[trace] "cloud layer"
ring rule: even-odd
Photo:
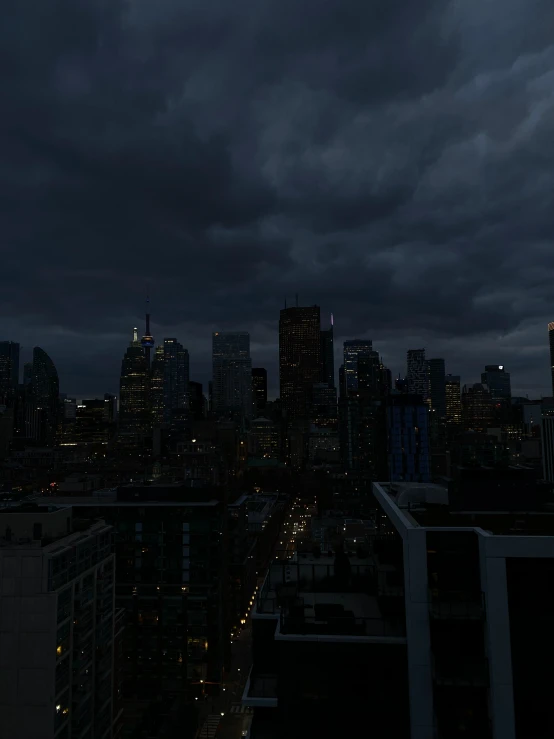
[[[144,295],[150,290],[156,339],[176,335],[190,350],[193,376],[208,381],[211,330],[250,329],[254,363],[268,366],[272,391],[277,392],[277,318],[285,299],[299,292],[301,303],[319,303],[326,316],[333,310],[337,340],[370,336],[395,373],[403,369],[406,349],[425,345],[429,356],[446,356],[448,371],[476,382],[485,363],[503,362],[511,372],[514,390],[535,395],[550,393],[546,323],[554,317],[551,194],[554,190],[554,6],[550,0],[451,0],[390,0],[385,4],[338,0],[235,0],[156,0],[8,0],[0,32],[2,109],[0,140],[1,305],[5,338],[48,350],[60,370],[62,390],[81,396],[117,390],[120,360],[133,326],[141,320]]]

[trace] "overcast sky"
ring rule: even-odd
[[[190,349],[192,379],[208,381],[212,330],[250,330],[254,365],[267,366],[273,396],[277,393],[277,325],[279,309],[298,292],[301,304],[320,303],[325,321],[334,312],[336,347],[346,338],[370,338],[394,373],[404,369],[406,349],[426,347],[428,357],[445,356],[449,372],[477,382],[485,363],[503,363],[511,373],[515,393],[550,394],[547,322],[554,319],[554,43],[554,2],[547,0],[126,0],[4,0],[0,33],[1,337],[46,349],[59,369],[61,390],[81,397],[118,391],[120,363],[135,324],[143,331],[144,297],[150,289],[154,337],[175,336]]]

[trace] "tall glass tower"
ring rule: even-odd
[[[425,358],[425,349],[413,349],[407,351],[407,371],[408,393],[420,395],[424,402],[429,403],[430,399],[429,374],[429,366]]]
[[[343,345],[344,376],[345,388],[346,392],[356,391],[358,389],[359,381],[358,363],[360,359],[368,359],[374,356],[371,340],[365,340],[356,339],[345,341]]]
[[[33,410],[36,415],[35,420],[36,438],[40,443],[50,446],[54,444],[56,437],[59,418],[59,382],[57,370],[53,362],[46,352],[39,347],[34,347],[33,354],[31,385],[31,389]]]
[[[252,363],[250,355],[250,336],[248,332],[214,332],[212,336],[212,357],[213,373],[212,400],[214,412],[219,415],[233,417],[238,419],[251,418],[253,410],[252,399]]]
[[[510,400],[511,396],[511,386],[510,373],[505,370],[503,365],[486,365],[485,370],[481,376],[481,383],[487,385],[491,393],[493,401],[500,400]]]
[[[291,307],[281,310],[279,324],[279,356],[280,396],[282,408],[289,420],[298,419],[309,420],[311,413],[312,386],[320,382],[322,370],[321,349],[320,308],[315,305],[307,307]]]
[[[173,411],[187,409],[189,405],[189,357],[188,350],[174,338],[165,338],[164,343],[164,375],[163,386],[164,408],[164,422],[169,423]]]
[[[136,444],[140,443],[151,427],[151,419],[149,401],[149,372],[146,357],[142,346],[138,338],[138,329],[134,328],[133,339],[130,343],[123,358],[121,367],[120,386],[119,432],[121,441]]]

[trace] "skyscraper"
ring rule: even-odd
[[[151,350],[155,345],[155,341],[153,337],[150,332],[150,312],[149,299],[148,297],[146,302],[145,325],[145,333],[141,340],[141,345],[144,351],[147,363],[148,368],[150,368],[150,364]]]
[[[361,358],[367,358],[373,355],[372,340],[363,340],[355,339],[344,342],[343,347],[345,386],[346,391],[355,391],[358,387],[358,360]]]
[[[173,412],[187,409],[189,405],[188,389],[189,377],[189,357],[187,349],[174,338],[165,338],[164,343],[164,380],[163,384],[164,404],[164,422],[169,423]]]
[[[486,365],[485,370],[481,376],[481,383],[487,385],[491,393],[492,401],[509,401],[511,397],[511,388],[510,373],[505,370],[503,365]]]
[[[428,359],[429,386],[431,405],[434,415],[441,419],[446,416],[445,360],[441,358]]]
[[[138,337],[138,330],[136,327],[133,332],[133,339],[130,343],[123,358],[121,367],[120,386],[119,433],[122,442],[134,445],[140,443],[145,435],[151,427],[151,421],[149,403],[149,375],[146,357]]]
[[[552,389],[552,393],[554,397],[554,322],[550,322],[548,325],[549,339],[550,355],[551,367]]]
[[[220,416],[230,416],[237,419],[252,418],[252,366],[250,354],[250,336],[248,332],[214,332],[212,336],[213,388],[213,411]]]
[[[252,387],[254,411],[254,416],[257,417],[260,411],[265,409],[267,402],[267,372],[265,368],[261,367],[252,368]]]
[[[462,393],[462,417],[465,430],[481,433],[486,433],[488,428],[493,427],[494,413],[492,396],[488,387],[480,383],[476,383],[472,385],[464,385]]]
[[[331,325],[329,329],[320,331],[321,346],[320,348],[322,369],[321,382],[325,383],[331,388],[335,386],[334,363],[334,351],[333,328],[333,317],[331,314]]]
[[[58,422],[60,418],[59,397],[59,383],[58,374],[54,364],[46,352],[39,347],[34,347],[33,352],[32,375],[31,382],[32,404],[36,417],[36,438],[39,443],[49,446],[53,445],[56,439]]]
[[[388,396],[387,404],[387,419],[390,481],[430,482],[429,418],[428,406],[422,401],[420,395],[400,394]]]
[[[281,310],[279,325],[279,353],[280,395],[282,408],[288,419],[310,419],[312,386],[319,382],[321,377],[321,346],[320,323],[320,307],[315,305],[307,307],[291,307]]]
[[[425,349],[413,349],[407,351],[407,370],[408,392],[411,394],[416,394],[421,396],[424,402],[429,403],[430,398],[429,391],[429,366],[425,358]]]
[[[448,425],[460,425],[462,420],[461,391],[461,380],[460,376],[448,374],[445,378],[445,391],[446,413],[446,420]]]
[[[150,391],[151,403],[152,423],[155,428],[161,427],[164,422],[164,345],[159,345],[155,350],[152,362],[150,376]]]
[[[0,344],[0,404],[5,404],[11,406],[15,400],[19,379],[19,360],[20,346],[18,343],[10,341],[2,341]]]

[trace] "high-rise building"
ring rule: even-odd
[[[358,390],[358,359],[370,357],[374,354],[371,340],[363,340],[355,339],[344,342],[343,347],[344,374],[345,380],[345,388],[346,392]]]
[[[36,419],[36,440],[41,444],[52,446],[55,442],[58,430],[58,423],[61,419],[59,395],[59,385],[58,374],[54,364],[46,352],[36,346],[33,350],[32,377],[31,382],[32,404],[33,415]]]
[[[153,427],[158,428],[164,424],[164,345],[159,345],[155,350],[152,362],[150,376],[150,397]]]
[[[83,399],[81,403],[76,406],[76,415],[74,427],[74,443],[81,446],[106,446],[109,440],[109,423],[106,417],[106,402],[103,397],[102,399]]]
[[[441,419],[446,417],[446,398],[445,375],[445,360],[441,358],[428,359],[430,397],[432,410],[437,417]]]
[[[390,481],[430,482],[429,414],[428,405],[424,403],[420,395],[404,394],[390,395],[387,404],[388,452]]]
[[[554,322],[550,322],[548,325],[549,340],[550,354],[551,367],[552,389],[552,394],[554,397]]]
[[[281,310],[279,325],[279,353],[280,395],[283,412],[288,420],[301,419],[305,420],[310,418],[312,386],[321,379],[321,346],[320,323],[320,308],[316,305],[307,307],[291,307]]]
[[[250,354],[250,336],[248,332],[214,332],[212,336],[213,390],[213,410],[219,416],[232,417],[238,420],[252,417],[252,366]]]
[[[482,384],[487,385],[491,393],[492,401],[509,401],[511,397],[511,388],[510,373],[505,370],[503,365],[486,365],[485,370],[481,376],[481,380]]]
[[[327,383],[329,387],[335,387],[334,356],[333,323],[333,317],[331,314],[331,325],[329,329],[321,330],[320,334],[321,342],[321,346],[320,350],[322,367],[321,382]]]
[[[0,580],[3,584],[0,594],[2,625],[0,632],[0,681],[3,687],[0,703],[0,735],[12,739],[48,739],[83,736],[112,738],[118,707],[113,701],[120,688],[116,681],[117,664],[114,652],[115,625],[114,600],[115,575],[112,548],[112,528],[101,521],[76,521],[72,507],[50,506],[46,508],[26,506],[0,513]]]
[[[554,411],[547,411],[542,413],[541,420],[541,431],[542,451],[543,471],[544,479],[554,484]]]
[[[445,392],[446,414],[446,419],[447,425],[460,425],[462,421],[461,388],[461,380],[460,376],[449,374],[445,376]]]
[[[280,435],[278,426],[269,419],[265,418],[256,418],[251,423],[248,440],[249,453],[252,457],[259,458],[279,459],[281,450]]]
[[[0,344],[0,404],[12,406],[15,401],[19,380],[19,361],[20,347],[19,343],[10,341],[2,341]]]
[[[425,358],[425,349],[412,349],[407,351],[407,372],[408,392],[411,394],[416,394],[421,396],[424,402],[429,403],[430,399],[429,386],[429,366]]]
[[[163,384],[164,404],[164,423],[170,423],[172,415],[175,411],[183,411],[189,408],[189,357],[187,349],[174,338],[165,338],[164,343],[164,380]]]
[[[133,339],[130,343],[122,360],[120,382],[119,436],[121,442],[133,445],[140,444],[151,427],[151,416],[149,398],[149,372],[144,351],[138,339],[138,330],[134,328]]]
[[[259,413],[265,409],[267,402],[267,370],[262,367],[252,368],[252,390],[254,410],[254,417],[258,417]]]
[[[464,385],[462,393],[462,419],[465,430],[481,433],[486,433],[488,428],[493,428],[494,412],[492,396],[488,387],[480,383],[476,383],[472,385]]]
[[[125,609],[125,628],[123,634],[123,673],[122,690],[124,705],[125,737],[140,737],[146,723],[148,729],[143,735],[156,737],[193,736],[196,726],[189,725],[196,701],[207,691],[214,694],[222,683],[225,654],[229,647],[226,613],[227,603],[226,510],[220,489],[182,484],[148,484],[123,486],[94,500],[89,497],[73,497],[73,510],[92,520],[100,518],[113,526],[116,537],[115,557],[116,607]],[[49,498],[46,505],[57,505],[56,498]],[[71,566],[71,553],[63,552]]]
[[[145,333],[141,340],[141,345],[144,351],[147,364],[148,368],[150,368],[150,364],[151,350],[155,345],[155,341],[150,331],[150,311],[149,298],[147,298],[146,304],[145,327]]]

